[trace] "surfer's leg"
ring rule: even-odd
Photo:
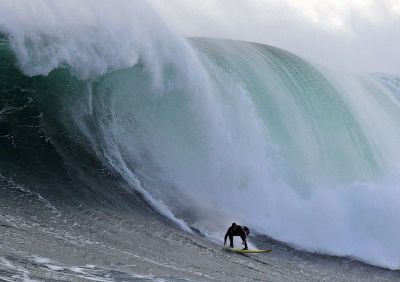
[[[245,236],[240,236],[242,240],[245,247],[244,248],[246,251],[248,248],[246,238]]]
[[[230,245],[231,249],[232,248],[234,247],[233,242],[233,235],[229,235]]]

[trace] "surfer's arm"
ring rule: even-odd
[[[229,228],[226,233],[224,237],[224,246],[226,244],[227,238],[231,232],[231,228]]]

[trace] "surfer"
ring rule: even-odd
[[[229,237],[230,243],[230,247],[232,248],[234,247],[233,242],[233,237],[236,236],[240,236],[242,240],[245,247],[244,246],[243,250],[248,250],[247,242],[246,240],[246,236],[248,236],[250,232],[249,228],[245,226],[242,227],[242,226],[235,224],[237,223],[232,223],[232,224],[228,229],[225,235],[224,240],[224,246],[226,245],[227,237]]]

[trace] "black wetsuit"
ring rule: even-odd
[[[246,234],[242,226],[238,225],[234,226],[229,227],[226,233],[224,238],[224,242],[226,242],[227,237],[229,237],[230,243],[230,247],[232,248],[234,247],[233,242],[233,236],[240,236],[243,241],[245,245],[245,249],[247,249],[247,247]]]

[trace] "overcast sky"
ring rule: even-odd
[[[184,36],[203,36],[218,37],[252,41],[271,45],[282,48],[326,66],[338,69],[387,72],[400,74],[400,0],[151,0],[155,8],[172,27]]]

